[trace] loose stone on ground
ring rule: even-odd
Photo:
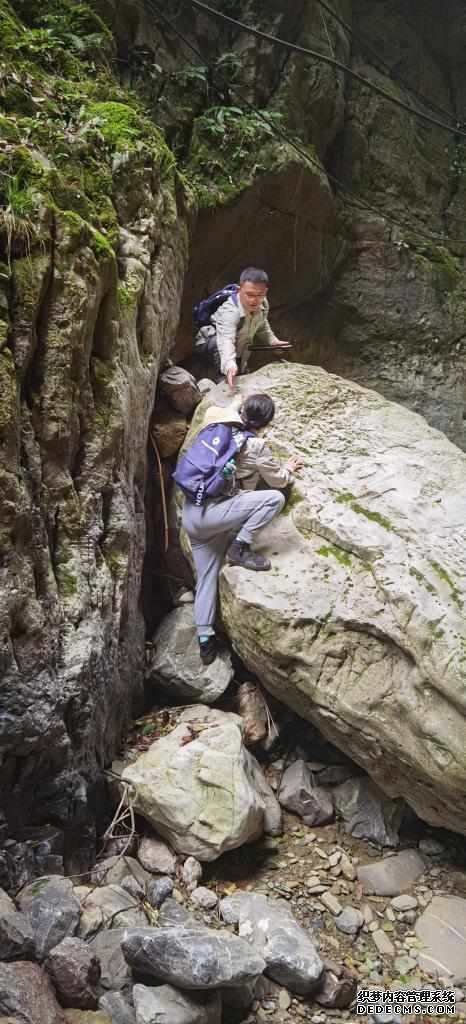
[[[323,970],[323,965],[309,932],[304,930],[296,921],[287,906],[280,900],[274,901],[267,897],[251,893],[242,893],[223,900],[220,905],[220,913],[231,921],[236,918],[240,936],[246,939],[266,960],[266,972],[273,980],[299,994],[307,994],[315,988]]]
[[[206,928],[200,929],[177,928],[135,930],[127,934],[122,943],[123,954],[131,967],[139,972],[184,989],[212,989],[235,985],[241,985],[260,976],[265,968],[265,962],[243,939],[225,932],[221,932]]]
[[[402,890],[410,886],[425,870],[425,861],[415,850],[405,850],[400,853],[376,862],[358,867],[357,874],[358,880],[362,883],[364,892],[387,896],[396,896],[401,894]]]

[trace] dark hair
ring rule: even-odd
[[[240,284],[243,284],[247,282],[268,286],[269,280],[267,273],[263,270],[251,267],[243,270],[240,276]]]
[[[244,422],[247,427],[258,428],[266,426],[273,418],[275,413],[275,406],[274,402],[270,396],[266,394],[254,394],[247,397],[244,402],[241,409],[241,415]]]

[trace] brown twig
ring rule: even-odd
[[[164,536],[165,546],[164,545],[165,554],[168,550],[169,539],[168,528],[168,519],[166,498],[162,462],[158,448],[152,432],[150,432],[150,437],[154,450],[157,462],[160,482],[161,497],[164,526]]]

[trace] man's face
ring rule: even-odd
[[[258,311],[268,291],[268,286],[247,281],[240,285],[239,292],[239,299],[245,311],[250,314]]]

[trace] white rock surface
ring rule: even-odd
[[[167,736],[155,741],[145,753],[123,771],[121,779],[131,785],[135,809],[179,852],[194,856],[201,861],[215,860],[222,853],[259,838],[263,831],[266,811],[265,800],[257,785],[257,764],[242,743],[242,720],[237,716],[216,711],[206,722],[203,708],[198,712],[195,706],[190,710],[189,723],[186,719]]]
[[[424,945],[419,954],[419,963],[422,969],[436,977],[452,975],[452,983],[462,985],[466,983],[466,899],[454,896],[435,896],[429,906],[417,920],[415,926],[416,934]]]
[[[420,417],[370,391],[311,366],[279,364],[238,380],[240,392],[266,391],[277,401],[277,416],[266,432],[270,443],[285,457],[297,454],[305,460],[293,493],[292,507],[261,532],[257,550],[273,556],[272,573],[250,573],[236,567],[224,567],[220,576],[221,612],[232,643],[247,666],[273,694],[309,720],[361,765],[388,796],[403,797],[425,821],[466,833],[466,690],[465,683],[466,617],[463,610],[466,599],[466,455]],[[209,404],[225,400],[226,388],[223,384],[210,393],[196,412],[195,426]]]

